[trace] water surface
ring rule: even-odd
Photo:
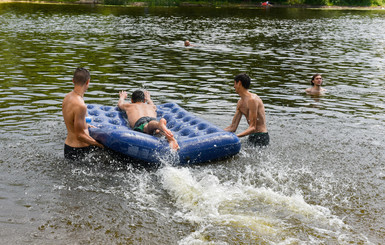
[[[10,244],[254,244],[379,244],[385,239],[384,203],[385,199],[384,135],[385,11],[373,11],[289,9],[175,8],[112,7],[67,5],[18,4],[0,4],[0,163],[1,243]],[[184,167],[172,166],[166,157],[163,166],[157,169],[142,169],[109,155],[95,155],[87,164],[79,165],[64,162],[63,147],[66,132],[61,113],[62,98],[73,88],[72,73],[77,66],[84,66],[91,71],[91,85],[85,97],[86,103],[117,105],[119,90],[135,91],[138,87],[149,90],[155,103],[175,102],[195,114],[223,128],[230,124],[238,98],[232,86],[234,75],[244,71],[253,77],[251,91],[258,94],[264,101],[271,140],[270,147],[260,152],[244,143],[238,156],[213,163]],[[314,73],[322,73],[327,93],[319,98],[304,94]],[[196,46],[187,48],[182,45],[186,38]],[[247,128],[243,119],[239,130]]]

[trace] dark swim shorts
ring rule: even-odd
[[[248,142],[252,143],[254,146],[258,146],[261,147],[269,145],[269,142],[270,140],[268,132],[258,132],[260,133],[256,133],[250,134],[248,138]]]
[[[139,119],[138,119],[136,123],[135,124],[133,129],[136,131],[143,132],[144,128],[150,121],[154,121],[155,119],[155,121],[158,119],[151,117],[143,117]]]
[[[79,160],[83,159],[90,153],[94,151],[98,148],[96,146],[78,147],[72,147],[65,144],[64,151],[64,157],[67,159],[76,161]]]

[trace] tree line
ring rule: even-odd
[[[272,4],[276,3],[279,4],[286,4],[290,5],[301,4],[315,5],[332,6],[381,6],[385,5],[385,0],[274,0],[272,1],[268,1]]]

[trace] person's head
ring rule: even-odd
[[[73,83],[76,85],[82,86],[89,82],[90,78],[90,74],[88,70],[80,67],[76,69],[73,76]]]
[[[245,89],[249,89],[251,81],[249,76],[247,74],[243,73],[236,75],[234,79],[234,80],[236,83],[241,82],[243,88],[244,87]]]
[[[73,80],[74,84],[82,86],[87,83],[90,79],[90,74],[88,70],[84,68],[80,67],[76,69],[73,76]]]
[[[145,102],[145,97],[144,92],[140,90],[135,90],[137,91],[134,91],[131,98],[132,102],[132,103],[141,102]]]
[[[318,85],[316,86],[321,86],[322,84],[322,77],[321,75],[317,73],[318,74],[313,75],[311,81],[311,85],[313,86]]]
[[[185,40],[184,44],[186,47],[191,45],[189,41],[190,40]]]

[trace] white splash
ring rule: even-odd
[[[187,220],[199,228],[179,243],[184,244],[200,244],[205,243],[214,244],[207,234],[214,229],[217,234],[219,230],[226,230],[225,234],[240,233],[245,230],[249,235],[246,241],[263,239],[274,243],[289,244],[295,241],[302,241],[296,236],[297,231],[293,230],[293,226],[290,222],[301,222],[315,233],[319,229],[333,237],[338,237],[341,230],[345,227],[343,221],[332,215],[327,208],[306,203],[300,193],[292,196],[287,196],[264,187],[255,187],[248,183],[230,182],[222,182],[211,173],[204,173],[194,174],[192,169],[167,166],[159,170],[163,186],[175,201],[175,205],[180,209],[174,214]],[[221,244],[221,239],[216,240],[215,244]]]

